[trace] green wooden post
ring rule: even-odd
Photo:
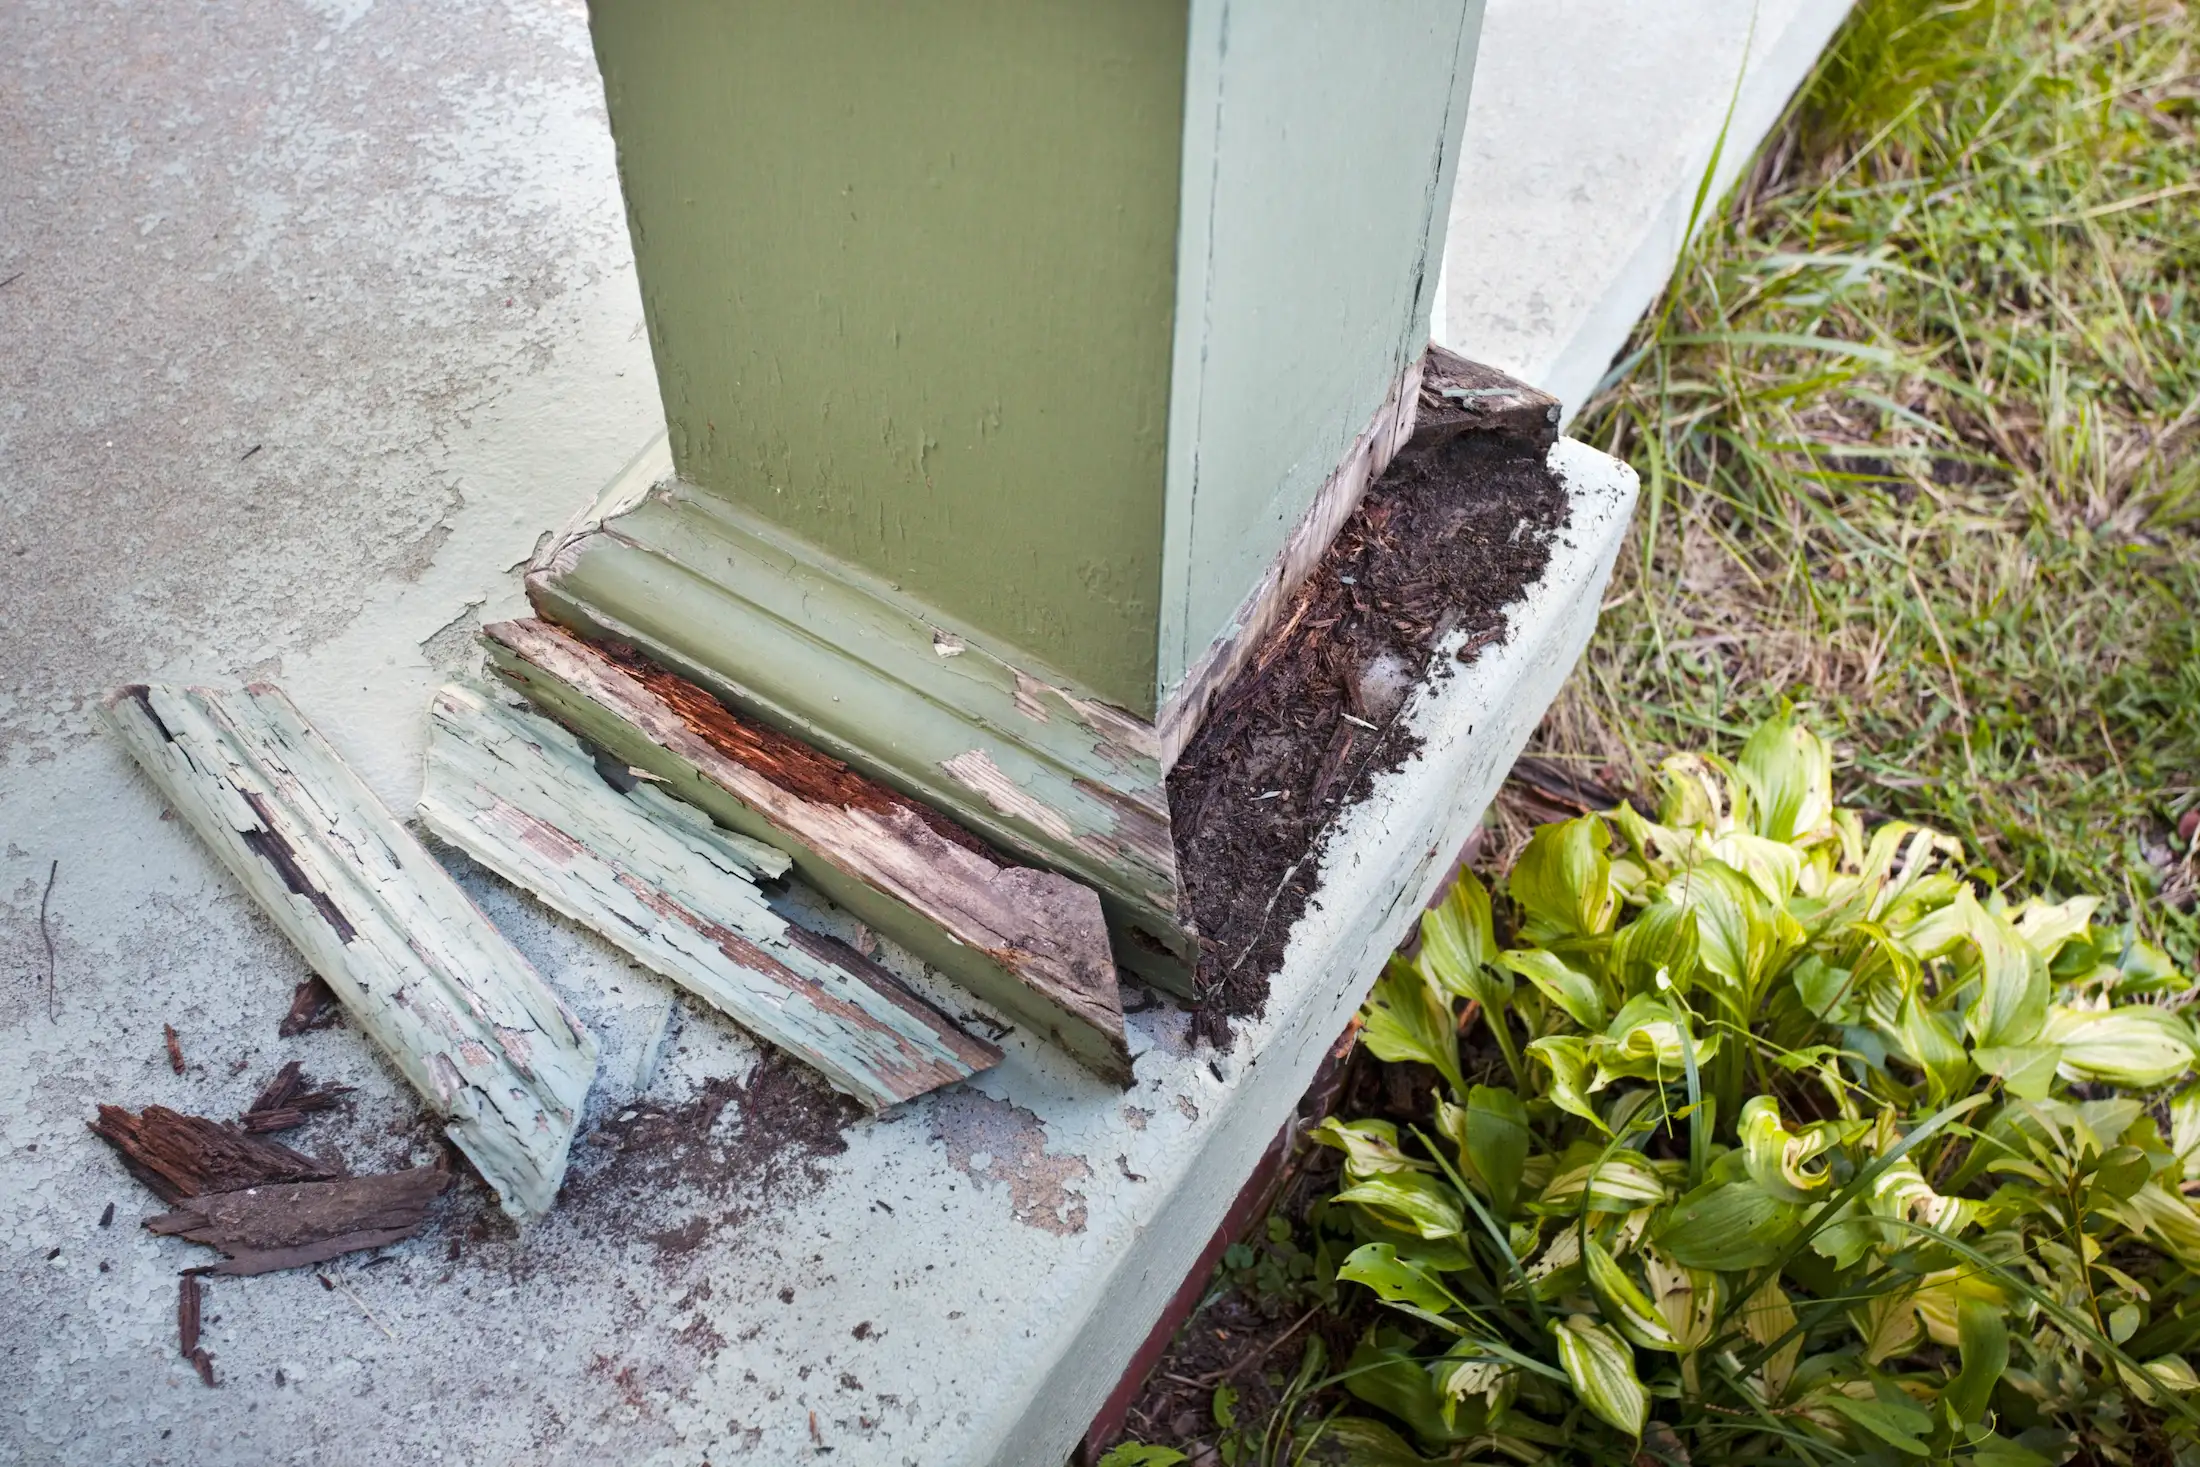
[[[641,459],[529,577],[538,608],[578,629],[627,641],[748,711],[947,811],[1007,849],[1098,887],[1124,964],[1181,987],[1197,941],[1179,919],[1164,775],[1212,697],[1409,430],[1482,7],[1473,0],[1012,0],[594,0],[592,18],[669,429],[669,449]]]

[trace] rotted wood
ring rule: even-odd
[[[89,1128],[112,1146],[127,1169],[164,1202],[172,1205],[206,1194],[277,1183],[329,1180],[339,1173],[289,1147],[251,1135],[208,1118],[184,1114],[156,1104],[135,1115],[123,1107],[102,1104]]]
[[[769,907],[756,879],[784,874],[790,859],[778,849],[718,828],[707,815],[596,757],[566,729],[476,688],[449,685],[434,698],[421,816],[430,830],[559,912],[597,931],[640,962],[710,1003],[738,1023],[816,1068],[833,1084],[877,1110],[992,1067],[1001,1051],[964,1033],[890,974],[845,945],[791,923]]]
[[[125,687],[104,705],[107,720],[173,806],[212,848],[428,1103],[447,1120],[447,1134],[494,1188],[506,1213],[522,1219],[545,1213],[555,1199],[582,1104],[597,1067],[597,1043],[415,839],[405,831],[277,688],[256,683],[235,696],[161,685]]]
[[[1562,411],[1558,399],[1493,368],[1469,360],[1432,344],[1428,350],[1419,389],[1418,413],[1410,444],[1413,449],[1428,449],[1469,433],[1492,433],[1534,443],[1545,451],[1557,442]]]
[[[424,1166],[388,1173],[251,1188],[195,1197],[174,1211],[149,1218],[143,1225],[154,1234],[175,1236],[220,1250],[226,1260],[203,1271],[220,1275],[252,1275],[326,1261],[344,1253],[392,1245],[416,1234],[425,1221],[429,1205],[449,1181],[444,1167]],[[195,1343],[195,1316],[185,1337]]]
[[[808,881],[877,929],[1114,1082],[1128,1084],[1131,1072],[1114,967],[1098,897],[1089,889],[1051,872],[1007,865],[952,821],[786,736],[737,716],[701,688],[610,647],[581,640],[544,621],[520,620],[485,627],[493,668],[539,706],[618,759],[648,771],[726,825],[787,852]]]
[[[316,1088],[303,1070],[302,1061],[292,1060],[285,1064],[240,1117],[240,1122],[247,1132],[257,1135],[292,1129],[304,1125],[311,1114],[333,1108],[352,1087]]]
[[[670,450],[661,439],[610,485],[596,505],[541,551],[526,578],[538,614],[593,640],[617,645],[698,686],[747,721],[767,725],[943,814],[1016,862],[1053,870],[1098,892],[1121,964],[1161,987],[1190,996],[1198,939],[1178,920],[1178,885],[1159,745],[1152,725],[955,630],[899,589],[846,564],[814,565],[807,547],[731,501],[674,480]]]

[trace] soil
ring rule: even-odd
[[[1450,669],[1433,667],[1439,643],[1455,629],[1467,634],[1456,660],[1467,664],[1508,635],[1505,610],[1545,573],[1552,537],[1570,518],[1570,500],[1544,460],[1551,435],[1539,410],[1463,418],[1456,412],[1420,433],[1369,491],[1246,671],[1226,689],[1168,779],[1180,876],[1200,943],[1198,1034],[1224,1044],[1233,1018],[1259,1013],[1290,933],[1315,887],[1322,844],[1340,812],[1365,796],[1374,777],[1397,768],[1418,751],[1421,741],[1396,721],[1410,688]],[[1520,396],[1551,402],[1523,387]]]
[[[820,1077],[776,1049],[767,1049],[746,1078],[712,1077],[687,1101],[674,1107],[639,1102],[595,1127],[578,1143],[559,1205],[594,1226],[648,1237],[660,1265],[676,1264],[720,1228],[737,1227],[758,1209],[813,1190],[824,1180],[823,1161],[846,1150],[843,1132],[864,1114],[857,1102],[831,1089]],[[675,1190],[697,1197],[701,1209],[678,1221],[663,1217],[659,1199]]]

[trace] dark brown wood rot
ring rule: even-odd
[[[145,1226],[155,1234],[179,1236],[220,1250],[226,1258],[206,1271],[218,1275],[252,1275],[322,1262],[348,1252],[386,1246],[413,1236],[425,1222],[429,1205],[448,1182],[449,1172],[443,1167],[419,1167],[396,1172],[321,1181],[254,1187],[196,1197],[175,1211],[147,1219]]]
[[[644,660],[632,647],[608,641],[591,643],[671,710],[694,732],[718,750],[805,801],[867,812],[885,818],[913,816],[943,840],[999,862],[1006,862],[974,834],[932,808],[905,797],[792,737],[734,714],[706,690]]]
[[[279,1036],[289,1038],[310,1031],[333,1027],[342,1018],[342,1007],[336,995],[321,978],[315,976],[297,985],[288,1011],[277,1027]]]
[[[219,1385],[214,1370],[214,1357],[200,1342],[201,1318],[203,1306],[202,1290],[196,1269],[182,1273],[179,1279],[177,1312],[179,1355],[192,1365],[204,1385],[210,1388]]]
[[[202,1301],[202,1291],[198,1275],[186,1271],[179,1279],[177,1312],[180,1356],[187,1360],[192,1359],[199,1347]]]
[[[315,1088],[304,1072],[300,1061],[292,1060],[283,1066],[242,1115],[239,1121],[248,1133],[265,1134],[291,1129],[304,1124],[311,1114],[333,1108],[352,1087]]]
[[[1546,451],[1557,442],[1561,408],[1557,399],[1503,373],[1431,345],[1425,361],[1414,432],[1407,447],[1427,451],[1466,433],[1497,433]]]
[[[1473,660],[1508,635],[1507,608],[1541,577],[1549,559],[1549,539],[1569,518],[1569,500],[1545,459],[1556,437],[1555,400],[1497,373],[1433,349],[1424,374],[1416,435],[1367,493],[1240,675],[1223,692],[1168,779],[1179,870],[1191,923],[1201,935],[1199,1033],[1223,1044],[1233,1017],[1259,1012],[1294,925],[1315,889],[1321,847],[1340,813],[1421,747],[1405,718],[1415,688]]]
[[[128,1170],[170,1206],[193,1197],[268,1184],[327,1180],[339,1174],[321,1163],[278,1143],[261,1139],[208,1118],[183,1114],[161,1106],[149,1106],[139,1115],[113,1105],[102,1105],[90,1128],[113,1147]]]

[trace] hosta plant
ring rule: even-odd
[[[1873,827],[1834,803],[1827,745],[1785,716],[1758,729],[1731,762],[1706,753],[1667,760],[1656,820],[1628,806],[1539,829],[1510,873],[1501,910],[1471,873],[1424,920],[1416,957],[1394,959],[1363,1012],[1363,1040],[1378,1058],[1430,1066],[1436,1089],[1422,1124],[1329,1119],[1317,1138],[1344,1152],[1340,1204],[1359,1239],[1339,1275],[1373,1291],[1391,1311],[1337,1370],[1344,1388],[1382,1413],[1336,1417],[1323,1430],[1362,1460],[1977,1463],[2200,1461],[2200,1212],[2200,1088],[2186,1088],[2196,1049],[2172,964],[2156,947],[2094,926],[2094,899],[2008,901],[1946,836],[1897,822]]]

